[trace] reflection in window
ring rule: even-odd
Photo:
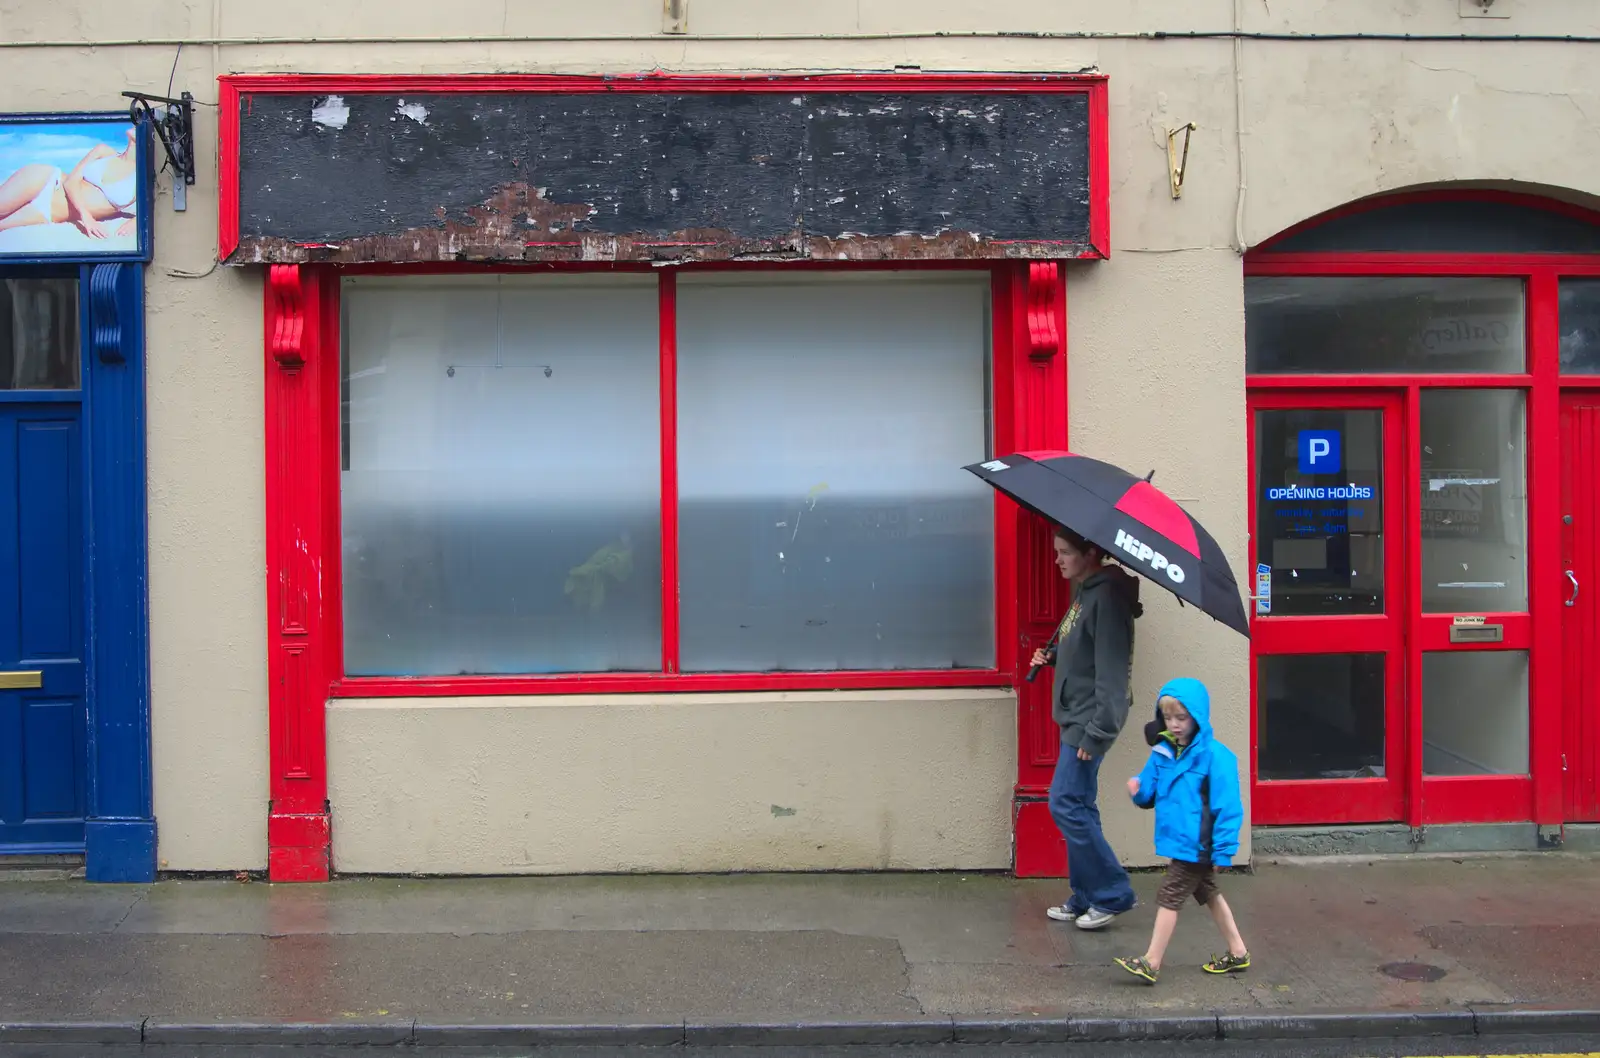
[[[1468,253],[1600,253],[1600,226],[1581,215],[1489,198],[1476,197],[1366,204],[1377,207],[1347,212],[1275,242],[1268,253],[1345,252]]]
[[[1522,373],[1526,364],[1522,281],[1514,278],[1456,277],[1251,277],[1246,279],[1247,371],[1254,373]]]
[[[1454,651],[1423,654],[1423,774],[1441,776],[1480,775],[1522,775],[1528,773],[1528,654],[1521,651]]]
[[[682,276],[677,284],[682,665],[684,672],[989,667],[994,664],[993,499],[987,486],[958,468],[987,450],[987,275],[906,275],[832,277]]]
[[[428,279],[349,279],[343,292],[349,463],[342,476],[345,669],[352,675],[445,675],[659,670],[661,655],[657,293],[653,277],[490,277]]]
[[[658,294],[653,276],[610,275],[347,279],[345,286],[342,511],[346,672],[356,676],[659,671],[663,654],[661,540]],[[960,468],[988,451],[988,275],[924,273],[914,276],[679,278],[678,371],[680,657],[683,672],[989,668],[995,664],[993,491]]]
[[[0,281],[0,390],[68,390],[80,388],[80,357],[78,327],[77,279],[71,278],[8,278]]]
[[[1333,654],[1325,655],[1271,655],[1258,658],[1258,776],[1263,780],[1292,780],[1382,777],[1385,773],[1385,658],[1383,654]]]
[[[1424,612],[1441,613],[1526,611],[1527,607],[1526,544],[1527,509],[1524,394],[1516,390],[1438,390],[1421,392],[1421,431],[1422,599]]]
[[[1600,373],[1600,279],[1563,279],[1560,284],[1559,305],[1559,345],[1561,371],[1580,375]]]
[[[1272,616],[1380,613],[1384,610],[1382,428],[1380,410],[1295,410],[1262,410],[1256,414],[1257,562],[1272,567]]]

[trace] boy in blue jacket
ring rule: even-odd
[[[1214,882],[1214,866],[1230,866],[1236,853],[1243,815],[1236,755],[1212,737],[1208,691],[1200,681],[1184,677],[1168,682],[1158,693],[1156,722],[1146,730],[1154,749],[1140,775],[1127,781],[1134,804],[1156,812],[1155,843],[1157,854],[1172,859],[1158,894],[1159,907],[1149,947],[1142,957],[1116,958],[1116,964],[1148,983],[1155,984],[1182,905],[1190,896],[1210,910],[1228,950],[1203,965],[1204,972],[1222,974],[1246,971],[1251,961],[1229,906]]]

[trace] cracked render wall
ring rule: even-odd
[[[1144,33],[1230,30],[1264,33],[1600,34],[1600,9],[1585,0],[1496,0],[1488,19],[1465,0],[1155,0],[1131,8],[1082,0],[825,0],[801,6],[693,0],[687,37],[662,37],[658,0],[602,0],[579,6],[477,0],[451,5],[198,0],[133,7],[95,0],[51,4],[0,2],[0,41],[70,44],[3,48],[0,112],[122,109],[121,90],[186,89],[211,102],[217,73],[407,73],[870,70],[1103,71],[1111,80],[1112,259],[1068,269],[1071,443],[1086,452],[1146,468],[1197,511],[1242,571],[1246,546],[1242,288],[1239,249],[1319,212],[1380,191],[1463,182],[1519,187],[1586,202],[1600,191],[1600,44],[1134,40],[914,35],[920,33]],[[519,870],[1006,866],[1015,747],[1010,696],[886,694],[836,697],[739,695],[579,702],[386,700],[336,706],[329,725],[336,862],[367,870]],[[162,865],[170,869],[260,868],[266,862],[267,734],[263,514],[261,276],[255,269],[212,268],[215,242],[215,113],[198,110],[199,178],[185,214],[171,211],[169,174],[158,180],[154,264],[148,269],[151,612],[155,789]],[[1135,678],[1140,713],[1161,680],[1181,668],[1212,684],[1220,736],[1245,753],[1249,730],[1246,644],[1150,592]],[[560,745],[563,771],[596,777],[583,796],[560,797],[561,822],[530,852],[529,801],[538,748]],[[1129,739],[1108,764],[1107,832],[1129,862],[1150,862],[1148,819],[1114,795],[1114,783],[1140,756]],[[632,39],[335,43],[209,43],[249,38],[602,36]],[[714,776],[672,796],[640,798],[663,779],[623,744]],[[1165,130],[1196,121],[1182,200],[1167,191]],[[187,47],[116,45],[133,38],[191,41]],[[511,737],[525,754],[489,753],[486,744]]]

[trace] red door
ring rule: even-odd
[[[1562,570],[1567,583],[1563,611],[1563,707],[1562,758],[1567,822],[1600,822],[1600,716],[1594,708],[1596,680],[1600,673],[1600,564],[1595,560],[1600,543],[1600,419],[1600,392],[1567,393],[1562,400]]]
[[[1402,548],[1405,502],[1401,395],[1383,392],[1313,392],[1251,393],[1251,566],[1256,594],[1252,620],[1252,742],[1253,818],[1260,824],[1375,822],[1403,819],[1407,754],[1405,577]]]

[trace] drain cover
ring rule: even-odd
[[[1396,962],[1379,966],[1379,972],[1394,979],[1411,982],[1436,982],[1447,976],[1447,971],[1438,966],[1417,962]]]

